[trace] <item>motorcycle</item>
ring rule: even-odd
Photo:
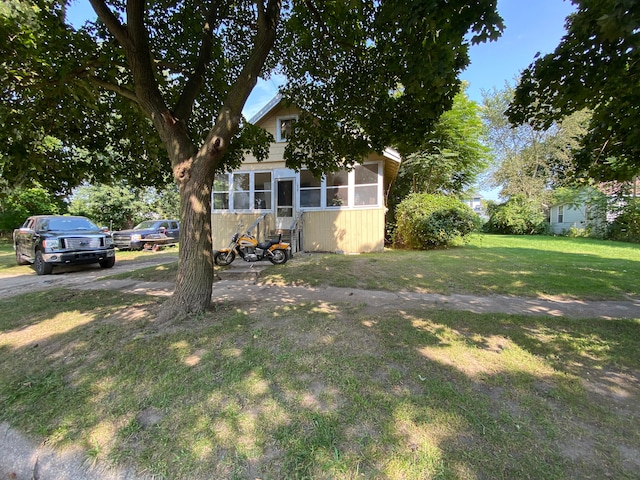
[[[214,256],[214,261],[217,266],[226,266],[232,263],[238,255],[247,262],[254,262],[267,259],[274,264],[282,264],[286,263],[290,256],[291,248],[289,243],[285,243],[281,241],[282,235],[280,234],[277,240],[267,240],[261,243],[248,230],[243,233],[237,232],[233,234],[229,247],[217,251]]]

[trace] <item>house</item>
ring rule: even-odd
[[[485,209],[483,203],[483,199],[482,195],[475,195],[472,197],[463,199],[463,203],[467,205],[477,214],[482,217],[485,217],[486,215]]]
[[[549,223],[551,233],[558,234],[566,234],[572,229],[582,230],[586,229],[589,223],[589,205],[584,203],[577,205],[563,203],[550,206],[549,211]]]
[[[602,235],[606,229],[608,223],[614,219],[615,215],[611,209],[619,200],[616,189],[612,190],[609,186],[601,185],[597,188],[584,187],[576,190],[566,189],[559,189],[555,191],[554,199],[549,208],[548,219],[551,234],[568,234],[572,230],[584,232],[591,235]]]
[[[352,170],[330,173],[319,179],[303,168],[297,172],[286,167],[284,157],[287,136],[298,117],[299,110],[284,105],[279,95],[272,100],[249,121],[264,128],[273,135],[275,142],[270,145],[268,158],[260,163],[250,155],[245,157],[241,169],[216,176],[212,196],[212,225],[214,249],[223,248],[241,223],[243,229],[253,226],[252,232],[262,239],[281,233],[292,245],[293,251],[357,253],[382,251],[384,247],[386,195],[398,172],[401,161],[400,154],[389,148],[381,154],[371,153],[366,160]]]

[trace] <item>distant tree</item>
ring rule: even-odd
[[[620,206],[616,217],[611,223],[609,233],[609,238],[616,240],[640,243],[640,198],[629,198]]]
[[[176,185],[172,184],[163,189],[152,187],[142,189],[123,186],[97,185],[85,185],[75,189],[69,207],[69,213],[86,216],[102,226],[107,226],[116,230],[132,228],[138,223],[146,219],[163,218],[177,218],[179,214],[179,203]]]
[[[66,207],[59,199],[54,197],[46,190],[40,187],[12,189],[9,194],[0,200],[0,232],[8,233],[22,225],[27,217],[31,215],[42,214],[61,214]]]
[[[484,92],[482,114],[488,129],[488,141],[495,159],[486,182],[491,188],[500,187],[500,196],[507,199],[518,194],[537,202],[546,203],[551,189],[574,181],[574,172],[575,166],[573,154],[586,130],[585,127],[591,115],[586,111],[579,111],[544,130],[539,130],[528,124],[514,126],[510,123],[506,113],[514,94],[514,88],[507,83],[502,90],[495,89],[491,92]]]
[[[107,226],[115,230],[131,228],[145,218],[145,214],[148,210],[148,206],[141,200],[139,191],[122,186],[94,185],[86,185],[75,189],[69,208],[69,213],[88,217],[100,226]]]
[[[147,188],[142,191],[142,199],[145,204],[149,205],[149,210],[161,218],[178,219],[180,214],[180,200],[178,188],[175,184],[172,183],[161,189],[154,187]]]
[[[387,225],[395,223],[395,207],[411,193],[419,193],[460,195],[474,183],[480,173],[489,165],[489,149],[486,145],[486,129],[481,117],[478,104],[469,99],[464,89],[454,97],[452,108],[441,115],[433,130],[424,140],[419,150],[406,156],[401,165],[398,176],[391,190],[388,201],[389,210]]]
[[[544,233],[547,229],[546,217],[542,206],[538,200],[527,198],[521,194],[516,194],[509,198],[505,203],[499,204],[490,202],[487,207],[487,212],[489,218],[484,227],[487,232],[492,233],[519,235],[528,235]]]
[[[587,108],[593,112],[586,135],[582,138],[579,152],[576,156],[577,163],[576,176],[591,178],[597,182],[612,180],[631,180],[640,173],[640,66],[640,2],[612,0],[573,0],[578,10],[567,18],[567,32],[553,53],[540,57],[524,71],[508,114],[511,121],[517,124],[530,123],[543,130],[565,117]]]

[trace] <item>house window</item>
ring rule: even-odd
[[[254,174],[254,205],[256,209],[264,209],[271,210],[272,194],[271,172],[259,172]]]
[[[355,179],[354,190],[354,205],[359,206],[378,205],[378,164],[368,164],[366,165],[359,165],[355,167],[354,172]]]
[[[276,122],[276,138],[277,142],[286,142],[291,135],[294,126],[298,118],[297,114],[289,116],[277,117]]]
[[[229,174],[216,174],[213,187],[213,210],[224,210],[229,209]]]
[[[563,223],[564,212],[564,208],[561,204],[561,206],[558,206],[557,222],[559,223]]]
[[[321,207],[321,197],[322,183],[321,179],[317,178],[308,170],[301,170],[300,175],[300,207],[305,208]]]
[[[272,184],[271,180],[272,176],[271,172],[242,172],[244,173],[221,174],[216,175],[214,182],[213,193],[213,210],[249,210],[253,209],[264,210],[270,210],[272,207]]]
[[[250,208],[250,173],[233,173],[233,210],[244,210]]]
[[[327,174],[326,179],[326,195],[327,207],[333,207],[348,206],[348,182],[349,172],[344,171]]]

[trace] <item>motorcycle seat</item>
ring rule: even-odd
[[[279,242],[278,241],[268,240],[267,240],[263,242],[262,242],[257,245],[257,247],[263,249],[267,249],[271,247],[273,245]]]
[[[265,241],[258,244],[257,247],[263,249],[267,249],[269,248],[273,245],[280,243],[282,237],[281,233],[276,240],[270,239]]]

